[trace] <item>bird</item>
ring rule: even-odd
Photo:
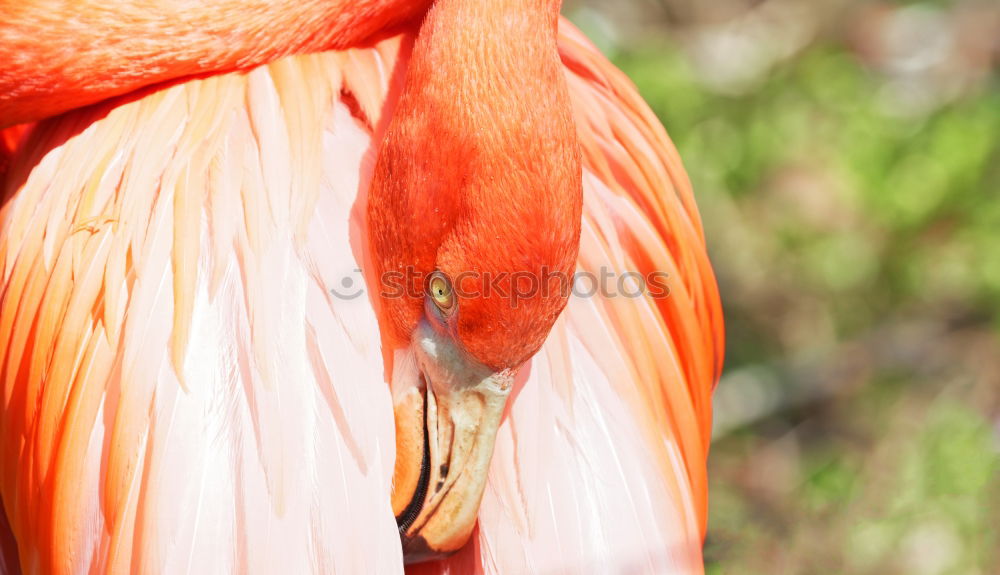
[[[692,189],[673,142],[630,81],[560,14],[560,0],[298,0],[226,0],[201,4],[130,0],[110,5],[33,0],[5,5],[0,68],[0,470],[0,548],[4,573],[703,573],[712,392],[721,372],[724,344],[721,303]]]

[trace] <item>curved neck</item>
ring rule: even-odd
[[[455,278],[467,272],[478,269],[510,277],[515,273],[561,272],[571,276],[579,246],[582,191],[579,148],[569,95],[556,43],[559,2],[555,0],[438,0],[425,18],[413,49],[402,93],[380,150],[367,200],[374,269],[380,272],[413,268],[422,272],[439,270]],[[509,300],[471,297],[464,302],[457,328],[466,348],[487,366],[517,365],[541,343],[542,332],[511,338],[517,343],[498,349],[477,348],[476,326],[498,325]],[[384,302],[396,341],[406,343],[423,313],[422,302],[398,299]],[[555,318],[565,302],[554,297],[545,301],[536,297],[521,308],[538,305],[534,318]],[[521,315],[506,324],[520,326]],[[525,331],[536,324],[524,318]],[[486,281],[484,274],[468,281]]]
[[[189,76],[256,67],[288,55],[361,45],[394,28],[416,20],[425,13],[432,0],[218,0],[211,2],[172,0],[120,0],[112,3],[99,0],[0,0],[3,24],[0,28],[0,53],[14,56],[0,58],[0,128],[47,117],[162,82]]]

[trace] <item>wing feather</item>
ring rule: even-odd
[[[398,37],[371,48],[297,57],[252,71],[192,81],[48,120],[17,136],[17,144],[5,147],[4,204],[0,211],[0,255],[3,259],[0,341],[2,405],[0,416],[0,491],[25,573],[228,572],[402,572],[401,550],[389,502],[394,446],[391,401],[384,382],[376,321],[366,298],[340,299],[328,292],[356,270],[359,260],[350,241],[359,225],[352,205],[367,179],[373,125],[378,124],[388,88],[406,64]]]
[[[714,275],[707,255],[702,228],[690,183],[676,150],[657,119],[638,94],[631,82],[570,25],[562,26],[562,54],[576,108],[586,168],[611,192],[597,209],[603,209],[614,222],[615,233],[605,234],[606,240],[615,237],[627,254],[627,271],[638,271],[644,278],[655,272],[667,272],[669,297],[645,298],[618,307],[620,320],[632,329],[623,330],[637,356],[655,360],[661,369],[645,370],[635,382],[650,383],[641,392],[644,403],[653,415],[651,435],[671,428],[682,449],[703,532],[706,506],[704,469],[711,429],[711,395],[721,370],[724,347],[721,307]],[[668,367],[673,362],[680,368],[680,375]]]

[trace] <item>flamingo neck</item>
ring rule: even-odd
[[[14,57],[0,59],[0,128],[46,117],[151,85],[179,78],[255,67],[289,55],[362,45],[393,28],[413,22],[425,13],[432,0],[218,0],[214,2],[176,2],[172,0],[125,0],[109,3],[98,0],[82,0],[70,3],[59,0],[26,0],[3,3],[4,21],[0,29],[0,52]]]
[[[442,270],[454,278],[470,270],[498,274],[560,272],[571,275],[578,249],[581,205],[581,172],[575,124],[556,43],[559,2],[555,0],[438,0],[424,19],[413,50],[402,95],[380,151],[369,196],[369,213],[376,269],[391,270],[414,268],[420,271]],[[462,302],[457,332],[464,346],[484,364],[496,368],[518,365],[539,347],[565,301],[526,301],[516,316],[509,313],[510,301],[481,298]],[[384,302],[400,340],[406,341],[424,312],[422,302],[396,300]],[[490,345],[486,327],[509,325],[513,335],[509,346]],[[461,287],[482,293],[483,272]]]

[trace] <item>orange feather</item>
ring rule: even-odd
[[[66,78],[0,98],[0,127],[193,73],[208,75],[112,100],[0,133],[0,289],[0,494],[18,554],[0,537],[8,572],[74,573],[177,572],[400,572],[403,566],[389,496],[394,454],[392,409],[379,350],[379,324],[366,298],[338,299],[329,291],[364,260],[369,246],[362,217],[375,151],[396,105],[413,43],[412,25],[366,47],[276,59],[287,54],[344,45],[330,39],[271,47],[241,61],[238,51],[191,67],[169,60],[139,83],[111,69],[94,92],[80,85],[86,68],[66,67]],[[711,393],[720,372],[723,346],[721,307],[689,181],[669,138],[632,86],[571,24],[559,21],[559,45],[582,153],[584,194],[578,271],[665,272],[669,296],[572,298],[544,344],[520,377],[500,431],[475,539],[448,561],[412,568],[413,572],[633,571],[699,573],[706,514],[705,466],[711,423]],[[352,36],[350,46],[424,10],[418,4]],[[17,65],[0,68],[0,92],[30,72]],[[245,67],[246,73],[207,73]]]

